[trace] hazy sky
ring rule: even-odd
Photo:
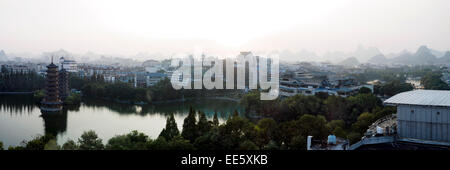
[[[35,53],[64,49],[71,52],[80,53],[89,52],[131,55],[141,52],[188,52],[197,48],[217,53],[235,50],[277,50],[290,49],[295,51],[305,49],[320,54],[329,51],[352,51],[359,45],[378,47],[383,53],[398,52],[404,49],[416,50],[421,44],[439,50],[450,50],[450,0],[375,0],[371,1],[357,0],[299,0],[291,1],[275,0],[271,1],[257,0],[253,1],[233,0],[163,0],[155,1],[145,0],[141,1],[133,0],[116,1],[110,0],[0,0],[0,49],[14,53],[28,52]]]

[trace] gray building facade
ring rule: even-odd
[[[399,137],[403,138],[424,139],[422,140],[441,141],[450,142],[450,128],[449,124],[450,120],[450,107],[435,106],[409,105],[401,104],[397,106],[397,132]]]
[[[430,90],[415,90],[398,94],[386,100],[384,103],[397,106],[397,133],[400,138],[407,138],[431,141],[450,142],[450,91]]]

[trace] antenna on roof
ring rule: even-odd
[[[53,54],[51,57],[51,62],[53,65]]]

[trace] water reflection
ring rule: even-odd
[[[84,131],[90,130],[94,130],[104,142],[115,135],[128,133],[132,130],[137,130],[145,133],[155,139],[164,127],[166,119],[169,114],[174,113],[176,121],[180,130],[184,119],[187,115],[190,106],[205,113],[210,121],[216,111],[218,113],[220,122],[224,122],[234,110],[242,111],[241,107],[235,102],[222,100],[214,100],[208,99],[190,100],[183,102],[141,105],[123,104],[101,100],[83,99],[81,104],[77,106],[65,106],[62,112],[57,114],[43,114],[33,100],[32,95],[0,95],[0,141],[4,142],[5,146],[14,145],[19,145],[22,140],[30,140],[37,135],[51,134],[57,137],[58,144],[62,144],[69,139],[78,139]]]
[[[66,109],[64,109],[60,112],[49,113],[41,112],[42,114],[41,116],[44,122],[44,130],[45,134],[49,134],[56,137],[59,134],[65,132],[67,128],[67,114],[68,110]]]
[[[34,109],[36,109],[36,106],[33,101],[33,96],[31,95],[0,95],[0,106],[1,112],[9,113],[11,115],[29,114],[33,112]]]
[[[111,110],[120,114],[136,114],[144,116],[150,114],[161,114],[166,116],[172,113],[176,115],[179,114],[184,114],[188,112],[190,107],[194,107],[194,109],[199,110],[205,113],[207,117],[212,118],[215,112],[217,112],[220,118],[226,119],[229,114],[237,110],[241,113],[244,110],[235,102],[223,100],[212,100],[204,99],[192,100],[188,100],[183,102],[163,103],[142,105],[138,105],[119,103],[111,102],[102,100],[92,99],[83,99],[83,105],[89,107],[96,108],[100,108],[105,107]]]

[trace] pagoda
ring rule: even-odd
[[[59,96],[58,75],[59,77],[58,70],[58,66],[57,66],[53,63],[53,59],[52,57],[52,62],[47,67],[45,85],[45,96],[41,103],[41,111],[44,112],[58,112],[62,110],[62,103]]]
[[[63,64],[61,64],[62,69],[59,72],[58,82],[59,88],[59,96],[61,101],[63,101],[68,97],[70,93],[69,88],[68,75],[68,71],[65,69]]]

